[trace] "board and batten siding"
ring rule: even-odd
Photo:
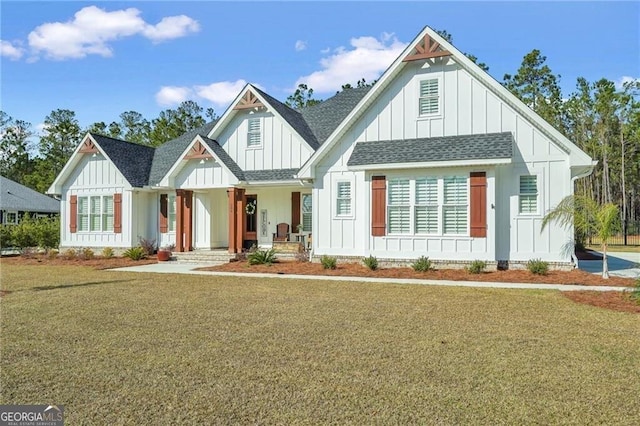
[[[190,160],[184,160],[186,164],[183,165],[175,175],[174,184],[176,188],[188,189],[211,188],[225,188],[229,186],[229,172],[223,168],[220,164],[212,159],[203,160],[194,159]]]
[[[102,155],[93,156],[84,154],[63,186],[61,196],[61,236],[60,247],[104,247],[123,248],[130,247],[135,244],[133,240],[132,225],[137,221],[132,221],[133,203],[132,188],[117,168]],[[70,233],[70,199],[72,195],[80,197],[85,196],[109,196],[117,193],[122,193],[122,233],[108,232],[80,232]]]
[[[331,184],[336,178],[353,179],[356,185],[354,224],[337,222],[332,215],[318,216],[317,228],[323,231],[317,242],[319,254],[328,253],[365,255],[371,253],[394,257],[405,252],[416,258],[426,248],[428,253],[436,252],[449,253],[456,259],[462,258],[496,260],[527,260],[535,256],[550,261],[569,261],[569,255],[562,249],[571,237],[571,232],[552,224],[541,232],[540,224],[544,213],[554,206],[564,197],[571,194],[568,154],[557,146],[534,125],[452,60],[448,59],[441,64],[430,67],[427,62],[412,62],[386,87],[316,167],[316,177],[323,185],[317,190],[318,206],[335,199],[335,186]],[[433,239],[409,239],[387,236],[374,238],[370,236],[370,219],[366,213],[370,207],[370,183],[361,172],[350,171],[346,165],[356,142],[393,140],[490,133],[494,132],[512,132],[515,142],[512,164],[487,168],[461,169],[466,175],[471,171],[486,171],[489,186],[495,195],[494,208],[487,212],[495,216],[495,228],[488,231],[486,244],[470,238],[464,240],[447,238]],[[538,176],[539,206],[537,215],[520,215],[518,209],[519,174],[534,174]],[[440,83],[440,114],[420,118],[418,107],[420,80],[436,77]],[[486,202],[490,208],[492,201]]]
[[[251,114],[239,111],[222,132],[216,139],[234,161],[244,170],[271,170],[276,169],[299,168],[313,154],[313,150],[284,122],[271,113],[259,113]],[[250,117],[260,118],[261,126],[261,146],[247,148],[248,121]]]

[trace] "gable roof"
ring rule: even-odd
[[[57,200],[18,183],[3,176],[0,176],[0,210],[21,211],[29,212],[52,213],[60,213],[60,202]]]
[[[155,148],[109,137],[93,133],[88,133],[103,151],[106,156],[110,159],[130,184],[135,187],[141,187],[147,184],[154,154]]]
[[[211,149],[217,157],[225,166],[239,181],[244,179],[243,171],[237,164],[219,144],[215,141],[204,136],[199,136]]]
[[[384,141],[360,142],[356,144],[347,164],[349,166],[380,165],[462,161],[468,164],[476,160],[511,160],[514,140],[511,131],[502,133],[440,137]]]
[[[369,91],[372,87],[362,87],[343,90],[332,97],[325,100],[315,105],[302,109],[301,114],[303,118],[311,129],[319,145],[323,144],[329,136]]]
[[[186,133],[177,138],[164,143],[156,148],[154,154],[149,176],[148,183],[150,186],[157,185],[172,167],[179,157],[188,147],[197,135],[205,136],[209,134],[217,122],[213,121]]]
[[[592,166],[592,161],[589,156],[527,106],[508,90],[451,44],[445,40],[427,25],[418,35],[403,51],[382,75],[373,87],[357,104],[327,138],[327,139],[300,169],[298,177],[304,178],[313,176],[313,168],[335,144],[348,129],[365,113],[367,106],[373,103],[376,99],[391,83],[407,64],[404,59],[412,53],[418,50],[417,46],[428,36],[449,53],[454,61],[484,85],[521,115],[527,118],[532,124],[561,148],[569,154],[569,162],[570,166],[579,168]]]

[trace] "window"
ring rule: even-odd
[[[415,195],[415,234],[438,234],[438,179],[434,178],[426,178],[424,179],[416,179],[415,184],[416,188]]]
[[[468,200],[469,196],[468,177],[464,176],[448,176],[444,177],[426,177],[389,179],[387,185],[387,222],[388,234],[429,235],[468,235]]]
[[[87,197],[77,197],[77,223],[78,231],[83,232],[112,232],[114,229],[114,211],[113,196],[87,196]]]
[[[352,210],[351,207],[351,182],[346,181],[342,181],[337,183],[337,205],[336,214],[339,216],[346,216],[351,215]]]
[[[443,234],[467,234],[467,200],[468,196],[467,177],[455,176],[457,177],[448,177],[444,178],[443,203]]]
[[[419,113],[420,116],[429,115],[434,115],[439,113],[439,80],[435,78],[420,81]]]
[[[303,232],[312,232],[312,194],[302,194],[302,201],[301,205],[302,211],[302,228]]]
[[[390,234],[403,234],[411,232],[411,217],[410,194],[410,179],[394,179],[389,181],[388,188],[388,226]]]
[[[168,218],[167,216],[168,223],[168,232],[175,232],[176,228],[176,195],[168,195]]]
[[[536,214],[538,210],[538,200],[537,179],[537,175],[521,175],[519,183],[519,212],[522,214]]]
[[[248,118],[248,126],[247,147],[256,147],[261,145],[261,127],[260,118]]]
[[[5,216],[4,221],[5,224],[17,224],[18,222],[18,213],[15,211],[8,211],[10,212],[5,212]]]

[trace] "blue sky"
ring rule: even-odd
[[[37,129],[52,110],[62,108],[74,110],[83,127],[96,121],[115,122],[121,112],[135,110],[152,120],[163,109],[176,107],[180,100],[191,99],[221,114],[246,81],[257,84],[274,97],[285,100],[299,82],[308,82],[320,99],[333,95],[343,83],[354,83],[360,78],[375,79],[426,25],[452,33],[454,45],[489,65],[491,75],[501,82],[504,73],[516,73],[524,55],[535,48],[541,50],[553,72],[560,75],[564,97],[573,90],[577,76],[593,81],[603,77],[617,82],[640,77],[640,7],[638,2],[242,2],[45,2],[1,1],[1,109],[15,118],[29,121]]]

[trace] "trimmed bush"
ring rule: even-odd
[[[95,258],[94,257],[94,253],[92,249],[90,248],[84,248],[82,251],[82,257],[87,260]]]
[[[53,260],[57,258],[59,253],[58,250],[52,249],[48,251],[47,254],[48,259]]]
[[[549,268],[549,263],[540,259],[532,259],[527,262],[527,269],[532,273],[538,275],[547,275]]]
[[[250,252],[247,256],[249,266],[250,265],[259,265],[263,264],[270,265],[276,260],[276,253],[274,249],[267,250],[257,250]]]
[[[370,256],[362,259],[363,262],[366,267],[371,270],[377,270],[378,268],[378,262],[377,258],[371,255]]]
[[[123,254],[123,256],[135,261],[140,260],[145,258],[147,254],[146,253],[145,249],[139,246],[131,248],[130,248],[126,250]]]
[[[414,271],[421,272],[425,272],[429,271],[433,269],[432,263],[428,257],[422,256],[419,258],[414,262],[411,265]]]
[[[64,257],[69,260],[75,259],[77,256],[77,251],[74,249],[67,249],[64,253]]]
[[[331,256],[323,255],[320,260],[321,266],[322,264],[323,269],[326,269],[335,270],[337,266],[337,260],[335,257]]]
[[[469,273],[474,274],[479,274],[485,271],[486,267],[486,262],[484,261],[478,260],[474,260],[466,269]]]
[[[110,258],[114,256],[114,250],[110,247],[105,247],[102,251],[101,253],[102,257],[106,258]]]

